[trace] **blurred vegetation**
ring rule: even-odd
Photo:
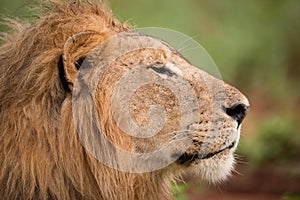
[[[185,193],[186,192],[188,187],[187,184],[180,182],[181,183],[172,184],[171,189],[174,196],[175,200],[188,200],[188,199]]]
[[[295,195],[287,194],[283,196],[282,200],[300,200],[300,195]]]
[[[282,164],[300,163],[300,121],[299,116],[300,92],[300,0],[247,0],[243,1],[233,0],[222,1],[218,0],[150,0],[108,0],[114,12],[116,17],[137,27],[162,27],[176,30],[191,36],[205,47],[218,66],[224,80],[236,86],[248,96],[251,104],[251,111],[245,122],[239,152],[251,163],[257,166],[267,163]],[[33,1],[25,0],[0,0],[0,12],[2,16],[17,16],[27,21],[36,18],[36,11],[27,12],[26,8]],[[172,188],[177,199],[186,199],[179,194],[186,190],[185,186],[180,185]],[[287,195],[283,199],[299,199],[299,196]],[[0,26],[0,31],[5,31],[8,27]]]
[[[286,118],[277,116],[276,117],[270,118],[257,125],[258,127],[258,132],[256,136],[253,140],[242,140],[241,144],[239,147],[239,154],[246,155],[249,161],[253,165],[260,166],[264,164],[271,163],[278,164],[276,165],[290,164],[294,162],[300,162],[300,135],[297,131],[298,127],[295,117]],[[300,176],[300,170],[299,173]]]

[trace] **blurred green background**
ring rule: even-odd
[[[224,80],[236,86],[249,98],[251,105],[251,111],[244,123],[238,154],[237,173],[224,184],[215,188],[187,175],[185,179],[188,185],[179,182],[178,187],[174,186],[174,194],[177,199],[221,199],[274,199],[300,199],[300,121],[299,117],[300,107],[300,0],[188,0],[184,1],[180,0],[110,0],[109,2],[116,17],[122,21],[126,21],[136,27],[162,27],[176,30],[192,37],[205,47],[217,65]],[[2,16],[17,16],[28,21],[36,18],[35,13],[26,11],[26,7],[32,3],[31,1],[13,0],[0,0],[0,12]],[[8,27],[0,26],[0,31],[6,31]]]

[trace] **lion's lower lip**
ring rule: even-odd
[[[234,141],[233,143],[231,143],[228,147],[224,148],[212,153],[206,154],[191,154],[185,153],[180,156],[177,161],[178,161],[179,164],[188,164],[196,160],[199,160],[208,159],[228,149],[230,149],[234,147],[235,143]]]

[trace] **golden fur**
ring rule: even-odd
[[[12,32],[5,34],[2,38],[3,43],[0,48],[0,170],[0,199],[171,199],[170,182],[175,174],[188,166],[178,167],[174,166],[153,172],[139,174],[122,172],[105,166],[100,163],[87,152],[80,142],[73,122],[71,93],[64,88],[59,77],[59,71],[57,66],[60,56],[64,55],[64,62],[66,69],[66,78],[71,89],[74,82],[74,64],[79,59],[86,56],[94,47],[116,34],[130,29],[112,17],[112,13],[105,4],[98,2],[90,3],[86,1],[64,2],[52,1],[46,5],[50,8],[35,24],[22,24],[11,20]],[[120,146],[127,148],[131,147],[129,138],[118,135],[110,116],[106,116],[110,111],[105,103],[108,97],[97,95],[98,106],[98,118],[106,119],[102,124],[108,131],[109,137]],[[225,154],[215,158],[217,165],[214,160],[203,161],[199,171],[203,177],[210,177],[214,173],[220,173],[223,178],[228,174],[231,167],[225,160]],[[224,85],[229,93],[227,105],[231,105],[235,102],[248,102],[243,96],[230,86]],[[147,52],[151,63],[165,59],[155,57],[158,52]],[[207,95],[198,82],[193,86],[199,96]],[[138,119],[144,119],[143,112],[134,111]],[[176,127],[177,120],[169,122],[168,127]],[[137,144],[137,149],[149,148],[145,145]],[[228,169],[223,174],[222,167],[223,163]],[[109,91],[109,82],[102,84]],[[183,66],[187,65],[184,60],[180,60]],[[137,110],[147,109],[140,105]],[[203,170],[211,167],[216,171]],[[85,32],[76,38],[75,34]],[[204,126],[208,124],[204,116]],[[133,63],[127,57],[127,63]],[[69,40],[71,47],[67,47]],[[139,101],[138,97],[132,101]],[[215,145],[212,150],[219,147]],[[230,117],[225,117],[228,122]],[[170,115],[174,112],[170,109]],[[170,131],[166,128],[165,132]],[[132,58],[137,56],[133,54]],[[203,129],[204,133],[208,131]]]

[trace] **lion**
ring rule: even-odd
[[[172,199],[171,183],[184,172],[196,172],[201,178],[214,182],[220,182],[230,174],[234,164],[234,152],[238,144],[241,124],[249,109],[249,103],[246,97],[235,88],[193,66],[167,43],[158,39],[138,33],[127,24],[123,24],[114,18],[109,8],[105,3],[94,1],[51,1],[46,3],[47,11],[32,24],[22,24],[10,19],[10,25],[13,31],[3,35],[0,51],[0,199]]]

